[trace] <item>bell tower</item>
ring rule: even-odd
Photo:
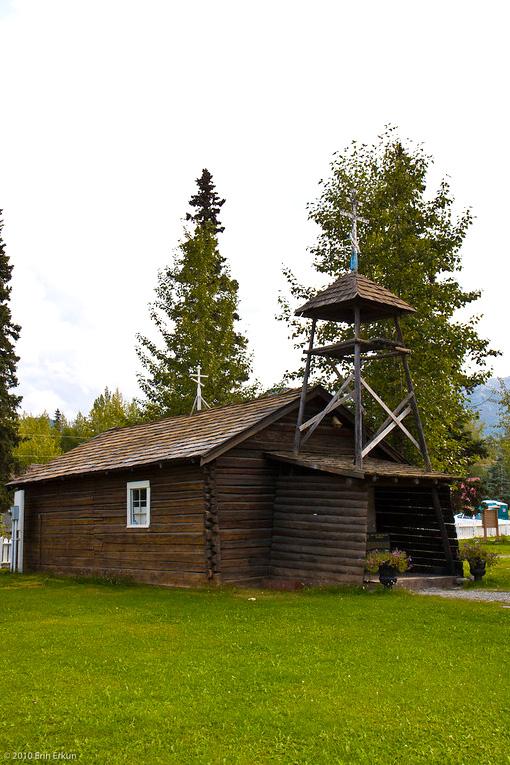
[[[308,349],[306,353],[305,370],[294,443],[294,453],[298,453],[324,418],[338,407],[350,400],[354,405],[355,427],[355,445],[354,462],[357,469],[362,470],[364,458],[397,427],[407,437],[421,454],[426,471],[431,469],[428,451],[409,367],[410,349],[405,346],[400,320],[403,315],[415,313],[415,309],[393,293],[357,272],[360,252],[357,233],[357,222],[367,222],[358,215],[358,203],[355,192],[351,192],[352,210],[341,214],[351,219],[351,251],[350,270],[302,306],[294,314],[311,320]],[[402,364],[408,393],[393,411],[362,376],[364,362],[392,358]],[[339,379],[339,387],[323,410],[309,419],[304,420],[307,391],[313,357],[325,358],[329,361]],[[349,339],[321,347],[314,346],[317,323],[321,321],[349,324],[353,331]],[[363,422],[363,396],[371,395],[387,416],[374,434],[365,440]],[[376,321],[386,321],[394,326],[390,337],[370,337],[362,330],[366,325]],[[411,413],[415,419],[417,440],[403,422]],[[337,367],[339,361],[351,363],[351,372],[344,379]]]

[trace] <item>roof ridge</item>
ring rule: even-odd
[[[300,392],[302,388],[293,388],[283,392],[272,394],[262,394],[254,398],[222,405],[209,407],[210,408],[188,414],[168,415],[152,420],[121,426],[115,426],[92,436],[90,440],[97,438],[111,432],[150,426],[169,421],[174,421],[186,419],[197,419],[202,416],[215,412],[237,406],[249,405],[262,399],[274,399],[288,395],[293,394],[297,396]],[[310,391],[314,388],[320,386],[311,386]],[[79,448],[82,444],[72,448]]]

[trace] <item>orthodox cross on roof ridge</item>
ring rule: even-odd
[[[368,223],[368,220],[358,215],[358,209],[359,203],[355,189],[352,189],[350,193],[350,199],[352,208],[351,211],[339,211],[340,215],[350,218],[352,223],[350,238],[351,242],[351,252],[350,267],[351,271],[357,271],[360,252],[357,230],[357,222]]]
[[[190,379],[197,384],[197,390],[192,409],[191,414],[196,410],[201,412],[203,403],[207,408],[211,408],[205,400],[202,395],[202,380],[206,379],[209,376],[201,374],[201,366],[199,363],[196,370],[190,375]]]

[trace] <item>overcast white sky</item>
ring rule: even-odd
[[[310,280],[308,247],[316,234],[306,219],[306,203],[318,197],[318,179],[327,175],[331,154],[355,138],[371,143],[387,122],[400,126],[401,135],[423,142],[436,161],[436,175],[449,174],[459,207],[471,205],[477,217],[464,250],[464,286],[482,288],[482,330],[505,355],[495,363],[496,374],[510,374],[508,335],[508,140],[508,2],[398,1],[200,0],[0,0],[0,207],[4,209],[4,235],[15,270],[12,308],[22,327],[20,381],[26,411],[63,409],[69,415],[88,407],[104,386],[119,387],[128,397],[137,394],[134,333],[148,330],[147,307],[155,286],[157,269],[167,263],[182,232],[182,222],[196,177],[208,166],[224,198],[222,250],[240,284],[241,312],[254,355],[256,376],[269,385],[298,360],[283,326],[275,321],[282,262],[293,266],[300,276]]]

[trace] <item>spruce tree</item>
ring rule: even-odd
[[[195,180],[199,189],[198,193],[192,196],[189,203],[191,207],[195,208],[193,213],[188,212],[185,220],[192,221],[198,225],[211,224],[215,233],[222,233],[224,229],[218,218],[221,208],[226,200],[220,198],[215,189],[215,185],[212,179],[212,175],[207,169],[203,169],[201,177]]]
[[[15,353],[14,346],[19,337],[20,327],[13,323],[9,303],[11,291],[10,283],[12,275],[12,267],[8,258],[2,236],[3,222],[0,209],[0,512],[8,508],[10,501],[10,496],[4,487],[5,482],[11,478],[16,466],[14,451],[19,442],[18,427],[18,416],[17,411],[21,398],[12,392],[17,384],[16,368],[18,359]]]
[[[359,213],[370,221],[360,228],[360,273],[389,289],[416,308],[417,313],[403,319],[402,323],[406,345],[412,349],[410,363],[431,455],[436,468],[461,469],[469,461],[465,439],[471,416],[465,395],[489,376],[487,360],[497,354],[477,332],[478,317],[459,319],[457,311],[478,301],[480,292],[463,290],[457,278],[461,268],[461,247],[472,220],[469,209],[455,218],[452,211],[454,201],[448,183],[443,179],[435,193],[429,194],[426,185],[431,159],[420,146],[404,145],[393,128],[388,128],[373,146],[355,143],[333,158],[331,178],[322,183],[322,193],[318,201],[309,207],[309,216],[319,227],[318,241],[312,250],[314,267],[324,278],[324,285],[330,283],[349,268],[349,238],[350,221],[338,213],[350,209],[350,193],[354,188],[362,205]],[[393,360],[364,365],[363,375],[388,404],[395,406],[405,396],[406,388],[401,366]],[[312,291],[301,286],[290,270],[285,269],[293,300],[281,298],[282,318],[289,322],[297,347],[303,348],[309,329],[308,323],[293,317],[293,309],[312,295]],[[352,334],[352,330],[333,323],[320,323],[316,345],[328,344]],[[327,385],[335,383],[330,368],[320,361],[314,362],[316,378]],[[367,328],[367,336],[391,336],[392,327],[383,323]],[[369,423],[381,418],[382,411],[365,396]],[[414,460],[420,457],[413,450],[407,455]],[[398,441],[396,445],[407,449],[407,442]],[[299,378],[301,371],[290,377]]]
[[[205,169],[197,183],[200,191],[189,201],[195,211],[187,216],[192,225],[185,233],[173,263],[159,272],[156,290],[156,298],[150,307],[150,315],[159,336],[159,342],[138,334],[137,353],[145,372],[137,377],[145,399],[141,403],[148,418],[191,412],[196,385],[189,377],[199,363],[206,378],[204,386],[204,397],[211,406],[224,404],[238,400],[246,395],[243,385],[248,379],[250,372],[250,360],[247,350],[247,339],[237,330],[238,312],[238,282],[231,277],[228,266],[218,248],[218,233],[223,231],[218,215],[223,202],[216,194],[210,173]]]
[[[485,498],[494,499],[508,503],[510,502],[510,472],[506,461],[503,454],[499,453],[494,462],[488,469],[483,482],[483,486]]]

